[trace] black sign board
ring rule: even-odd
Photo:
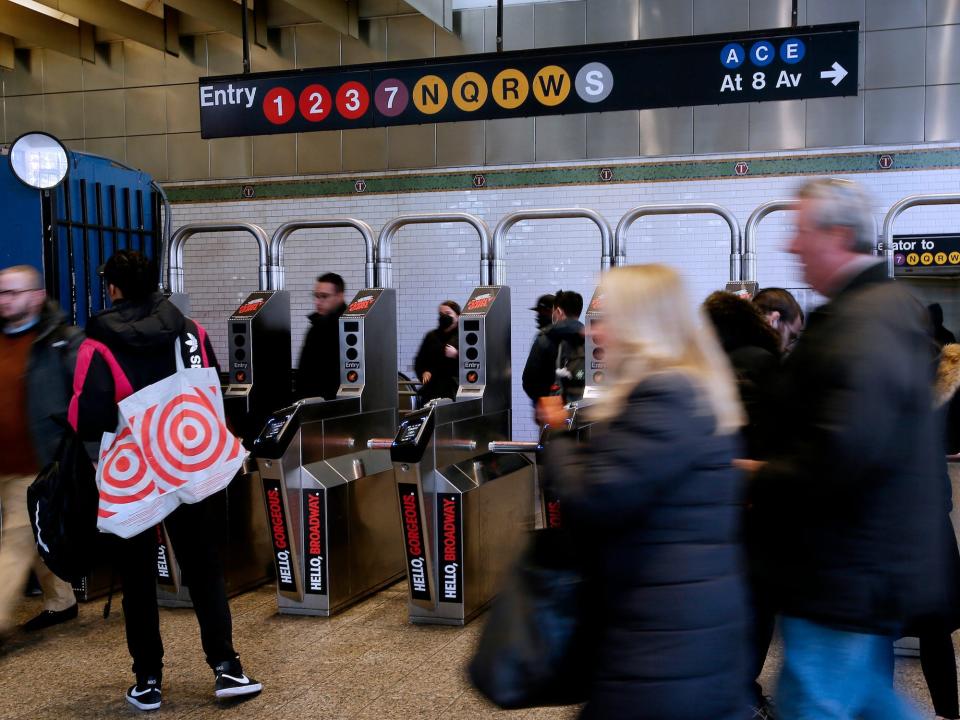
[[[198,84],[202,136],[210,138],[578,113],[856,95],[858,80],[858,22],[727,34],[626,42],[411,61],[202,78]]]
[[[463,603],[463,546],[462,523],[462,495],[455,493],[437,493],[437,511],[439,538],[439,555],[438,566],[440,570],[440,601],[450,603]]]
[[[279,480],[264,478],[263,483],[267,515],[270,528],[278,587],[279,592],[299,598],[299,590],[297,579],[296,557],[294,551],[287,510],[284,487]]]
[[[495,299],[499,291],[499,286],[481,286],[474,289],[463,309],[463,313],[468,314],[485,316],[492,306]]]
[[[427,547],[428,539],[423,521],[422,502],[419,487],[412,483],[397,483],[401,511],[410,595],[413,600],[418,601],[433,602],[430,584],[430,570],[427,558]]]
[[[266,291],[256,291],[251,293],[235,312],[231,315],[231,319],[239,319],[252,317],[260,310],[273,293]]]
[[[325,490],[321,489],[303,490],[303,537],[305,572],[305,590],[306,594],[327,595],[327,569],[325,523]]]
[[[908,235],[894,236],[893,244],[895,275],[925,274],[930,275],[960,275],[960,234],[928,234],[926,235]]]
[[[344,313],[345,316],[358,317],[365,316],[370,310],[382,293],[382,289],[364,289],[359,292],[351,302]]]

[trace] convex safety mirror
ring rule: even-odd
[[[62,182],[68,171],[68,154],[61,142],[51,135],[40,132],[32,132],[22,135],[16,139],[10,148],[9,157],[11,168],[16,177],[28,186],[42,190],[53,188]]]

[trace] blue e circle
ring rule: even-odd
[[[791,38],[784,41],[780,48],[780,57],[783,62],[790,64],[796,64],[803,60],[805,53],[805,44],[800,38]]]
[[[758,41],[751,46],[750,54],[750,58],[753,64],[759,67],[764,67],[770,64],[776,56],[776,52],[774,47],[769,41]]]

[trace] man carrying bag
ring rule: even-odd
[[[101,272],[113,306],[93,317],[86,326],[87,338],[79,352],[69,418],[83,440],[100,444],[105,433],[130,432],[128,418],[117,409],[121,400],[178,372],[177,352],[185,346],[188,354],[198,355],[200,367],[216,367],[216,360],[203,328],[185,316],[156,290],[156,275],[152,263],[140,253],[121,249],[108,260]],[[263,686],[245,675],[232,644],[232,621],[207,501],[179,505],[164,520],[196,613],[206,660],[215,673],[215,694],[219,698],[259,693]],[[136,682],[126,693],[127,702],[144,711],[160,707],[163,653],[156,596],[156,532],[152,527],[116,543],[115,564],[123,585],[123,606],[128,647],[132,657]],[[136,456],[131,450],[131,456],[115,458],[117,473],[129,473]],[[184,427],[181,436],[190,444],[196,436]],[[105,508],[101,486],[101,518],[110,508]]]

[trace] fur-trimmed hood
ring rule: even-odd
[[[934,408],[939,408],[948,403],[954,396],[960,388],[960,344],[947,344],[942,349],[937,371],[934,392]]]

